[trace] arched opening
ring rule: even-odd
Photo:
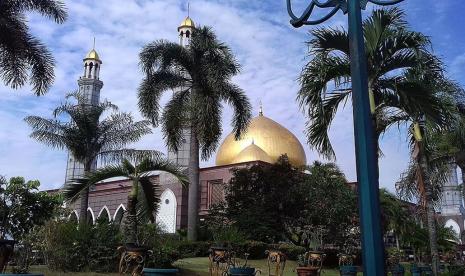
[[[78,215],[77,211],[75,210],[73,211],[72,211],[68,218],[70,222],[78,224],[77,223],[79,222]]]
[[[86,77],[87,69],[88,66],[87,63],[85,63],[84,68],[84,77]]]
[[[105,221],[107,222],[111,222],[111,218],[110,213],[107,207],[108,206],[104,206],[99,213],[98,217],[99,221],[100,219]]]
[[[160,199],[161,199],[159,207],[159,211],[157,214],[156,219],[157,223],[161,226],[164,231],[168,233],[176,233],[176,226],[177,206],[177,202],[175,194],[169,189],[166,189],[161,195]]]
[[[87,213],[87,223],[91,225],[95,224],[95,218],[93,210],[89,207],[88,206]]]
[[[447,220],[444,227],[447,228],[451,228],[455,233],[456,238],[459,239],[460,239],[460,235],[461,231],[460,232],[460,227],[457,222],[452,219],[448,219],[450,220]]]
[[[114,219],[113,217],[114,223],[120,225],[123,220],[126,209],[122,203],[117,209],[114,215]]]
[[[93,63],[91,62],[90,61],[88,73],[88,78],[91,78],[91,74],[93,67]]]
[[[189,38],[190,36],[190,32],[188,29],[186,32],[186,38]]]
[[[93,73],[94,77],[94,78],[98,79],[98,75],[99,71],[98,72],[99,66],[97,62],[95,65],[94,75]]]

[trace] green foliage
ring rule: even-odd
[[[86,271],[109,272],[117,271],[119,257],[116,249],[121,243],[122,238],[119,232],[118,227],[106,221],[99,220],[96,225],[92,226],[77,225],[71,222],[57,221],[52,220],[48,222],[38,233],[43,240],[42,249],[46,258],[48,266],[54,270],[65,271]]]
[[[54,65],[55,61],[52,55],[41,41],[32,35],[29,29],[27,17],[33,12],[39,13],[41,15],[58,23],[63,23],[67,17],[66,7],[62,1],[54,0],[26,1],[10,0],[1,0],[0,17],[2,19],[0,25],[0,76],[6,85],[16,89],[26,84],[28,80],[36,95],[41,95],[47,92],[54,79]]]
[[[440,60],[432,55],[429,38],[422,33],[411,30],[405,19],[405,13],[397,8],[374,10],[370,16],[363,21],[363,28],[367,60],[370,104],[375,120],[373,119],[376,144],[381,134],[392,126],[408,121],[411,115],[421,113],[439,124],[444,123],[444,108],[441,99],[445,96],[430,90],[426,84],[428,80],[443,80],[444,67]],[[302,109],[308,118],[307,129],[307,135],[309,144],[327,157],[334,158],[335,154],[328,135],[330,126],[337,112],[343,108],[352,93],[350,67],[349,36],[347,30],[340,28],[322,27],[311,31],[312,39],[308,42],[311,59],[303,69],[300,77],[301,87],[298,93],[298,99]],[[424,73],[428,73],[429,77],[419,82],[410,78],[409,73],[419,68]],[[333,91],[328,92],[327,88],[334,86]]]
[[[62,202],[58,195],[51,195],[45,192],[39,192],[40,181],[35,180],[26,182],[23,177],[12,177],[8,182],[4,177],[0,177],[0,238],[12,238],[20,242],[24,235],[28,233],[34,226],[43,224],[47,220],[51,218],[55,210]]]
[[[317,162],[312,166],[308,168],[309,173],[305,173],[292,167],[284,155],[275,165],[257,165],[246,168],[235,170],[229,184],[225,186],[226,190],[225,203],[213,207],[206,221],[215,236],[222,232],[221,227],[234,227],[249,238],[263,242],[270,243],[288,240],[296,244],[304,246],[321,247],[324,243],[341,244],[346,240],[345,234],[353,225],[353,220],[357,215],[356,195],[347,184],[344,176],[335,164],[322,164]]]
[[[271,249],[275,249],[280,251],[284,253],[290,261],[291,260],[298,260],[298,256],[303,254],[308,250],[304,247],[288,243],[281,243],[279,244],[273,244],[269,246]]]

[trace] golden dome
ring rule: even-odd
[[[88,59],[92,59],[100,61],[100,59],[98,53],[94,50],[96,49],[93,49],[86,55],[85,60]]]
[[[252,161],[258,161],[256,160],[264,161],[269,163],[273,163],[273,159],[264,151],[259,147],[252,142],[252,144],[251,144],[244,149],[234,158],[232,162],[233,164],[238,163]]]
[[[188,16],[181,22],[181,23],[179,27],[178,26],[178,31],[181,28],[186,27],[195,28],[195,25],[193,20]]]
[[[306,164],[306,156],[303,147],[297,138],[288,130],[276,122],[264,116],[260,112],[260,115],[252,119],[246,133],[244,133],[240,140],[236,141],[234,137],[234,133],[229,134],[225,139],[219,148],[216,158],[216,165],[224,165],[233,164],[245,155],[243,152],[246,148],[250,147],[252,142],[270,158],[272,162],[276,162],[279,157],[284,154],[288,156],[290,163],[295,166],[302,166]],[[259,156],[256,149],[253,149],[255,156]],[[261,155],[261,161],[270,162],[267,160],[262,160],[262,158],[267,159]],[[248,152],[253,151],[250,148]]]

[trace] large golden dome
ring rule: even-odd
[[[276,162],[279,157],[284,154],[288,156],[290,163],[295,166],[302,166],[306,164],[306,156],[302,145],[296,137],[288,130],[278,123],[264,116],[261,112],[260,115],[252,119],[246,133],[242,136],[240,140],[236,141],[234,137],[234,133],[229,134],[225,139],[219,148],[216,158],[216,165],[227,165],[242,162],[259,160],[267,162]]]

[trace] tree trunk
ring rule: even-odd
[[[129,237],[127,242],[137,244],[137,234],[138,230],[137,219],[137,211],[136,206],[137,206],[138,184],[138,180],[134,180],[132,184],[131,192],[129,193],[127,207],[128,205],[128,216],[127,221],[129,224]]]
[[[428,173],[429,169],[427,157],[423,155],[423,152],[420,152],[420,158],[419,162],[422,176],[423,180],[423,184],[425,188],[425,195],[427,218],[427,224],[429,236],[430,249],[432,265],[433,274],[438,275],[439,256],[438,252],[437,239],[437,232],[435,220],[435,212],[433,204],[433,194],[432,185],[430,182],[429,174]]]
[[[189,241],[196,241],[197,239],[198,208],[198,200],[199,178],[199,143],[197,138],[197,134],[194,128],[191,126],[190,141],[190,155],[188,173],[189,184],[188,193],[188,220],[187,237]]]
[[[80,193],[80,204],[79,223],[81,225],[86,225],[88,220],[87,213],[88,204],[89,192],[89,186],[82,191]],[[85,162],[84,165],[84,176],[91,171],[91,162]]]

